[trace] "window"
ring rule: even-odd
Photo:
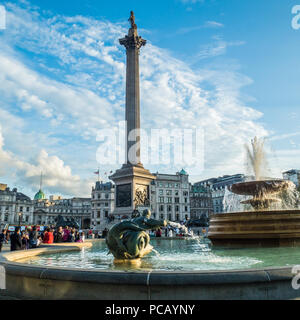
[[[172,203],[172,197],[168,197],[167,200],[168,203]]]
[[[179,197],[175,197],[174,201],[175,199],[175,203],[179,203]]]
[[[175,196],[179,196],[179,191],[177,190],[175,190]]]
[[[160,203],[164,203],[164,197],[159,197],[159,201]]]
[[[28,208],[27,206],[26,211],[29,212],[30,210],[29,206]]]
[[[168,217],[169,221],[173,220],[172,219],[172,214],[169,214]]]
[[[168,210],[169,212],[172,211],[172,206],[170,205],[168,205]]]
[[[163,195],[163,190],[161,188],[159,191],[159,195]]]
[[[162,205],[159,206],[160,211],[164,211],[164,206]]]
[[[106,209],[105,213],[105,217],[108,218],[108,211]]]
[[[100,212],[101,211],[97,211],[97,218],[100,218],[101,217]]]
[[[166,193],[166,195],[170,196],[171,194],[172,196],[172,190],[167,190]]]

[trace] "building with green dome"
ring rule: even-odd
[[[178,173],[181,175],[188,175],[186,171],[183,169]]]
[[[43,191],[41,189],[35,194],[34,199],[35,200],[39,201],[40,200],[45,200],[46,198],[46,197]]]

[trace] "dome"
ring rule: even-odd
[[[34,200],[42,200],[46,199],[46,197],[42,190],[40,189],[36,194],[34,197]]]
[[[182,175],[187,175],[187,172],[183,169],[182,169],[179,174]]]

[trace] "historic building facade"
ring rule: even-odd
[[[210,216],[214,211],[213,205],[212,194],[210,189],[207,185],[206,187],[202,186],[197,186],[193,185],[191,188],[190,195],[190,204],[191,218],[192,220],[197,219],[199,219],[204,216],[208,218],[210,217]]]
[[[89,229],[91,221],[91,198],[82,198],[76,197],[69,199],[64,199],[59,196],[51,196],[49,200],[45,198],[44,193],[40,190],[35,196],[33,203],[34,203],[34,224],[39,225],[56,225],[59,216],[61,216],[67,221],[72,221],[72,219],[77,222],[81,229]]]
[[[183,170],[174,175],[170,174],[161,174],[157,173],[153,175],[157,178],[153,180],[150,186],[150,205],[152,213],[154,218],[159,219],[166,219],[172,221],[182,221],[190,219],[190,188],[189,177],[187,173]]]
[[[91,225],[94,230],[102,230],[110,221],[114,212],[115,206],[115,185],[110,182],[104,183],[98,180],[95,185],[92,189],[91,200]],[[122,217],[117,217],[120,218]]]
[[[30,198],[22,193],[21,193],[15,188],[11,190],[4,184],[0,184],[0,228],[3,229],[7,225],[29,225],[33,223],[33,217],[34,207],[32,202]]]
[[[226,175],[221,177],[208,179],[195,183],[194,186],[199,187],[197,186],[209,187],[211,193],[213,205],[213,212],[217,214],[220,213],[224,213],[224,207],[223,202],[226,190],[228,187],[236,183],[243,182],[245,181],[246,177],[244,174],[238,174],[234,175]]]

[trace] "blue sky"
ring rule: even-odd
[[[0,89],[0,180],[14,186],[31,195],[38,188],[40,172],[44,172],[44,188],[47,194],[87,195],[94,180],[93,171],[97,169],[96,152],[99,145],[96,140],[97,130],[117,125],[118,121],[123,119],[124,105],[124,94],[125,56],[123,48],[118,45],[118,38],[125,34],[128,28],[129,11],[134,10],[141,35],[148,40],[148,45],[141,51],[141,92],[142,126],[148,128],[203,127],[205,134],[205,161],[204,170],[196,166],[187,168],[192,181],[225,174],[231,174],[244,171],[244,144],[256,135],[267,137],[271,171],[273,176],[279,176],[284,169],[300,168],[299,75],[300,30],[292,30],[292,7],[300,3],[288,0],[254,1],[226,0],[102,1],[32,0],[28,1],[1,2],[7,9],[7,29],[0,31],[0,76],[2,85]],[[154,171],[173,172],[182,168],[161,165],[148,168]],[[101,167],[102,172],[116,170],[116,165]]]

